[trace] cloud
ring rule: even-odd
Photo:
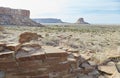
[[[86,20],[90,21],[92,23],[105,23],[103,24],[107,23],[111,23],[109,24],[114,23],[119,23],[120,19],[116,17],[120,17],[120,0],[119,2],[116,0],[98,0],[100,1],[96,0],[71,0],[71,2],[69,2],[73,5],[67,6],[65,13],[64,11],[64,14],[68,16],[66,17],[71,17],[70,21],[74,21],[76,19],[80,17],[82,17],[86,18]],[[113,17],[114,19],[114,20],[112,19]]]
[[[4,0],[0,1],[0,3],[1,7],[2,6],[14,8],[18,8],[27,9],[31,10],[32,16],[41,15],[39,14],[48,13],[57,13],[61,12],[64,6],[64,3],[67,1],[63,0]]]
[[[88,22],[95,23],[120,23],[119,20],[120,22],[120,0],[0,0],[0,6],[15,8],[25,9],[29,9],[31,12],[31,17],[34,18],[39,18],[43,17],[42,18],[46,17],[46,18],[48,17],[53,18],[51,17],[55,18],[59,18],[64,20],[63,21],[73,22],[77,20],[80,17],[84,17]],[[115,18],[114,20],[111,18]]]

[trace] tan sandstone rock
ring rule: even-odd
[[[17,51],[21,48],[21,44],[19,43],[8,43],[6,46],[7,50],[8,49],[16,52]]]
[[[43,38],[41,37],[43,36],[36,34],[38,33],[25,32],[21,34],[20,33],[19,40],[20,43],[30,42],[32,40],[38,40],[39,37]]]
[[[105,66],[100,66],[99,65],[98,70],[111,75],[115,73],[114,72],[118,71],[117,70],[115,66],[111,66],[107,65]]]
[[[13,9],[5,7],[0,7],[0,24],[3,25],[17,25],[21,26],[19,25],[32,26],[43,26],[40,24],[35,22],[30,19],[30,11],[29,10],[17,9]]]

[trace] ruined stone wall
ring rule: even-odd
[[[51,46],[42,46],[39,44],[31,43],[30,40],[34,40],[39,39],[37,38],[41,36],[35,33],[25,32],[20,35],[20,39],[19,43],[14,43],[16,42],[10,43],[0,43],[0,76],[4,76],[1,78],[75,78],[78,76],[72,71],[78,68],[78,60],[79,56],[71,58],[70,57],[71,55],[74,56],[73,54],[68,54],[71,52],[67,53],[67,52]],[[36,38],[31,35],[38,36]],[[21,40],[23,41],[24,39],[24,42],[21,42]],[[77,53],[78,55],[78,52]]]

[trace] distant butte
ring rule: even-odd
[[[29,26],[43,26],[40,24],[35,22],[30,19],[30,11],[29,10],[17,9],[13,9],[5,7],[0,7],[0,25],[15,25],[24,26],[22,25]]]
[[[34,21],[38,23],[64,23],[61,19],[53,18],[34,18],[36,19],[31,19]]]
[[[89,23],[84,21],[84,18],[80,18],[74,23],[79,24],[89,24]]]

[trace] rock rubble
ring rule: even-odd
[[[26,40],[23,42],[19,42],[18,40],[18,43],[14,42],[8,43],[0,42],[0,74],[7,76],[5,77],[8,78],[119,78],[120,76],[120,59],[119,61],[120,55],[114,56],[111,55],[107,60],[107,62],[105,63],[98,64],[94,61],[91,58],[94,53],[92,53],[92,52],[88,54],[86,53],[79,53],[79,51],[71,50],[66,50],[58,49],[57,47],[47,46],[43,46],[38,43],[34,43],[30,41],[34,40],[38,40],[38,39],[41,35],[36,34],[38,33],[25,32],[21,34],[20,33],[19,39],[24,40],[22,39]],[[34,39],[31,37],[35,36],[36,38]],[[114,60],[118,59],[117,60],[117,61]],[[23,35],[22,37],[20,36]]]

